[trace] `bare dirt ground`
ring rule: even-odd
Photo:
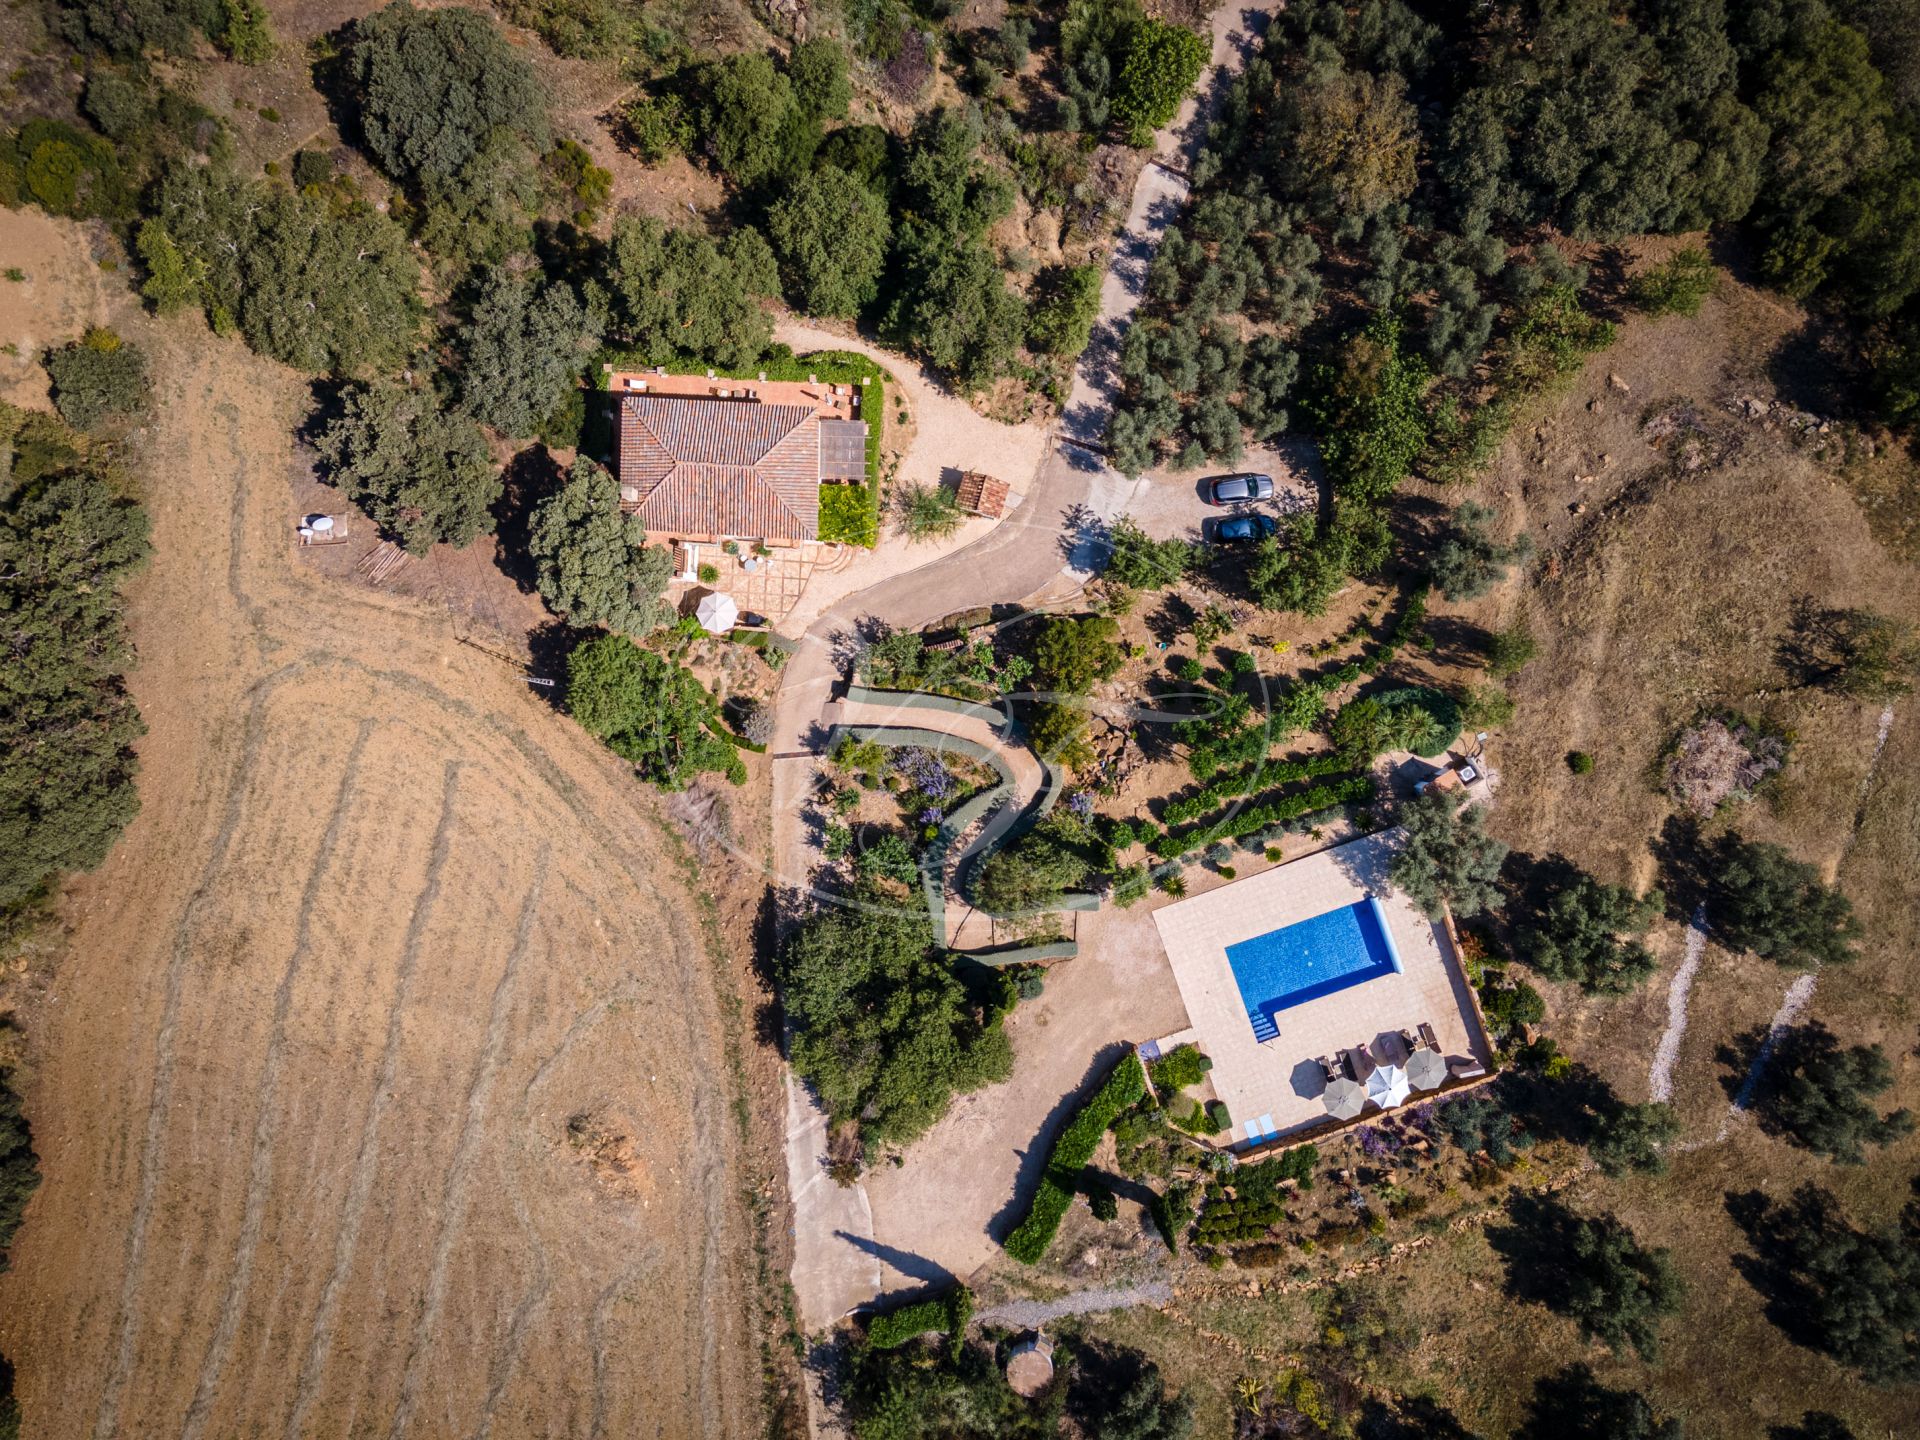
[[[33,1040],[26,1095],[45,1174],[0,1284],[0,1337],[32,1435],[735,1435],[759,1428],[749,1293],[753,1250],[738,1149],[748,1120],[730,1050],[742,1024],[710,949],[686,854],[625,768],[528,692],[516,670],[453,640],[454,618],[424,603],[319,575],[294,562],[291,434],[305,397],[296,378],[189,322],[157,328],[120,303],[115,323],[153,348],[157,418],[142,436],[157,555],[129,597],[140,662],[130,681],[146,720],[139,816],[101,871],[71,885],[66,958],[27,1014]],[[69,274],[85,259],[78,232],[61,226]]]

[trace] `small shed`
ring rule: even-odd
[[[1002,518],[1010,490],[1006,482],[982,473],[969,471],[962,474],[957,487],[957,502],[960,508],[971,514],[993,519]]]
[[[1043,1334],[1037,1333],[1017,1344],[1010,1350],[1006,1364],[1006,1377],[1009,1385],[1017,1394],[1030,1398],[1043,1391],[1053,1378],[1053,1345]]]

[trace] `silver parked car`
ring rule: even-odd
[[[1240,502],[1269,499],[1275,494],[1272,477],[1263,474],[1241,473],[1214,478],[1210,486],[1210,504],[1226,505]]]

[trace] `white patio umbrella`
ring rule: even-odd
[[[715,634],[725,633],[733,628],[738,618],[738,606],[731,596],[718,592],[710,592],[699,601],[696,610],[696,617],[707,632]]]
[[[1328,1084],[1322,1095],[1323,1103],[1329,1114],[1338,1119],[1351,1119],[1357,1117],[1364,1109],[1367,1099],[1367,1092],[1361,1084],[1342,1074]]]
[[[1407,1101],[1410,1091],[1407,1073],[1400,1065],[1390,1063],[1381,1065],[1369,1076],[1366,1085],[1367,1099],[1385,1109],[1390,1109]]]
[[[1424,1091],[1436,1090],[1445,1082],[1448,1072],[1446,1059],[1438,1050],[1423,1048],[1414,1052],[1408,1060],[1407,1073],[1409,1082],[1414,1088]]]

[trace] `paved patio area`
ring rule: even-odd
[[[1388,893],[1385,876],[1400,832],[1394,831],[1349,842],[1156,911],[1154,917],[1191,1023],[1214,1066],[1210,1079],[1232,1114],[1234,1140],[1247,1138],[1247,1122],[1270,1117],[1275,1133],[1285,1133],[1327,1118],[1320,1096],[1326,1082],[1317,1058],[1430,1023],[1448,1059],[1489,1061],[1465,978],[1444,932],[1402,895]],[[1228,946],[1362,901],[1369,895],[1376,897],[1403,968],[1278,1011],[1278,1037],[1258,1042],[1225,950]]]

